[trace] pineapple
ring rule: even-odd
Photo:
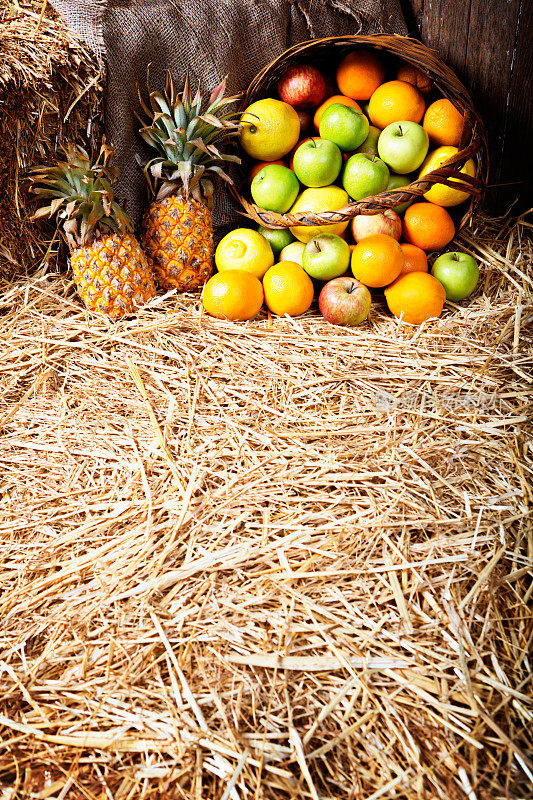
[[[63,148],[67,159],[52,167],[40,166],[32,170],[30,191],[42,198],[53,198],[50,204],[39,209],[31,219],[57,215],[60,229],[69,247],[71,264],[77,288],[86,307],[91,311],[102,312],[114,321],[130,314],[155,296],[155,285],[150,265],[133,233],[133,223],[124,210],[115,200],[112,186],[118,173],[108,165],[114,151],[107,146],[103,146],[96,162],[92,163],[86,151],[71,144]]]
[[[224,98],[226,80],[214,89],[207,103],[198,89],[193,99],[187,75],[181,97],[177,92],[169,71],[167,74],[165,92],[150,92],[150,108],[139,98],[147,119],[139,118],[143,126],[139,132],[146,143],[157,151],[157,155],[145,164],[143,169],[148,182],[151,204],[144,215],[142,227],[142,245],[151,261],[156,280],[163,288],[190,291],[204,284],[213,272],[213,230],[211,212],[213,201],[213,178],[217,176],[232,184],[224,169],[226,162],[241,163],[236,155],[220,153],[219,146],[238,135],[240,125],[220,113],[228,104],[235,101],[236,97]]]

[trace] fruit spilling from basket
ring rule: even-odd
[[[132,314],[155,298],[156,288],[186,292],[203,287],[202,304],[208,314],[233,320],[251,320],[264,305],[274,314],[295,316],[308,311],[317,293],[318,306],[325,319],[339,325],[357,325],[369,315],[371,291],[382,291],[391,313],[414,324],[439,316],[446,300],[461,301],[471,294],[478,280],[478,266],[469,255],[457,252],[440,255],[429,273],[427,254],[444,249],[457,231],[456,211],[482,184],[471,156],[477,153],[477,142],[460,150],[474,130],[457,105],[437,95],[426,73],[397,60],[394,73],[378,51],[349,47],[331,75],[311,63],[288,66],[270,86],[272,96],[256,95],[239,114],[227,110],[239,97],[225,97],[225,80],[207,97],[191,92],[188,76],[179,94],[169,74],[163,91],[150,91],[147,103],[139,96],[140,135],[153,154],[141,164],[147,181],[147,204],[139,242],[133,237],[133,222],[115,198],[113,185],[119,173],[111,165],[112,149],[105,145],[95,160],[79,147],[68,145],[63,162],[33,169],[31,191],[45,203],[32,218],[54,217],[69,247],[76,286],[87,308],[117,320]],[[238,228],[224,237],[214,253],[211,211],[215,200],[214,182],[227,181],[258,228]],[[238,138],[247,171],[246,199],[239,194],[226,168],[241,161],[233,146]],[[215,261],[218,272],[211,278]]]
[[[249,164],[248,182],[251,216],[264,222],[255,230],[240,228],[231,232],[219,243],[215,256],[218,273],[209,280],[203,295],[204,309],[215,316],[249,320],[259,311],[261,280],[264,301],[272,313],[296,315],[307,311],[313,300],[314,281],[319,291],[318,306],[326,320],[340,325],[356,325],[368,317],[371,290],[382,290],[391,313],[415,325],[440,314],[446,300],[465,300],[474,290],[480,273],[472,256],[456,252],[440,255],[429,272],[427,254],[443,250],[455,237],[454,209],[471,197],[454,177],[446,183],[430,182],[420,198],[402,193],[390,208],[385,204],[369,213],[344,213],[358,203],[385,197],[444,166],[459,153],[468,122],[451,100],[437,96],[430,78],[413,66],[399,62],[394,75],[388,75],[383,59],[373,50],[357,49],[347,53],[337,66],[334,79],[310,63],[289,66],[277,81],[276,96],[263,97],[251,103],[241,114],[240,145]],[[255,277],[253,301],[238,305],[234,295],[248,291],[249,281],[239,278],[239,270]],[[460,177],[474,177],[477,169],[470,158],[461,166]],[[318,224],[308,224],[305,215],[325,215]]]

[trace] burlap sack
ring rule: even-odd
[[[138,134],[134,111],[138,109],[137,86],[145,87],[147,68],[150,63],[150,82],[153,89],[164,86],[164,69],[170,69],[179,86],[189,65],[193,89],[199,80],[207,92],[228,74],[228,91],[233,93],[244,90],[258,71],[292,44],[313,38],[356,33],[393,32],[405,34],[407,30],[398,0],[51,0],[52,4],[76,33],[82,37],[101,59],[107,72],[106,131],[117,152],[116,163],[122,173],[117,193],[127,200],[127,209],[137,225],[146,204],[146,189],[142,172],[136,162],[135,153],[145,154],[144,146]],[[214,216],[216,227],[226,226],[237,217],[230,197],[219,189]]]

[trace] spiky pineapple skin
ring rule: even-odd
[[[212,274],[214,253],[212,217],[207,206],[191,197],[185,199],[177,195],[172,195],[160,201],[153,202],[146,211],[143,219],[141,240],[143,248],[152,264],[153,271],[157,284],[165,289],[176,289],[181,292],[194,290],[203,285]]]
[[[102,313],[114,321],[133,313],[155,297],[156,292],[153,274],[149,262],[135,237],[128,233],[115,233],[101,236],[89,244],[74,250],[71,255],[71,264],[78,291],[85,305],[90,311]]]

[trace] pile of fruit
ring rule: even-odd
[[[346,207],[349,203],[404,186],[445,164],[458,150],[467,121],[448,99],[436,96],[431,81],[421,70],[402,62],[390,76],[380,56],[372,50],[357,49],[347,54],[337,66],[334,80],[309,63],[287,68],[277,84],[277,96],[254,101],[241,115],[240,145],[249,159],[253,159],[249,176],[251,198],[261,208],[278,214],[332,211]],[[368,316],[371,300],[370,289],[383,289],[390,312],[407,322],[417,324],[441,314],[445,300],[462,301],[473,292],[479,277],[478,266],[470,255],[453,251],[438,256],[429,272],[427,254],[444,249],[455,237],[456,227],[449,210],[469,199],[469,193],[443,184],[435,184],[416,202],[406,202],[374,215],[358,215],[350,222],[272,229],[235,229],[220,242],[215,255],[218,271],[204,287],[203,304],[208,314],[233,319],[252,319],[265,303],[272,313],[298,315],[310,308],[317,285],[319,309],[327,321],[342,325],[357,325]],[[475,162],[468,160],[460,170],[466,175],[475,176]]]
[[[455,224],[447,209],[467,200],[466,192],[437,183],[426,193],[423,202],[407,203],[375,215],[359,215],[349,222],[273,229],[237,228],[222,239],[214,253],[211,211],[216,179],[232,182],[226,166],[241,160],[232,147],[238,139],[246,158],[255,160],[250,173],[250,194],[259,207],[276,213],[337,210],[356,200],[410,183],[414,175],[429,172],[458,151],[465,121],[450,101],[440,98],[427,105],[425,95],[433,89],[424,74],[406,65],[400,66],[394,80],[386,80],[386,70],[376,53],[358,48],[346,56],[337,67],[335,84],[311,64],[289,68],[278,82],[278,97],[258,100],[237,116],[226,109],[239,98],[224,96],[224,81],[206,98],[198,91],[193,97],[188,78],[179,94],[169,74],[163,91],[150,92],[135,114],[143,122],[138,134],[152,150],[152,157],[142,165],[147,181],[147,205],[139,241],[135,238],[132,221],[114,197],[113,185],[118,173],[111,165],[112,149],[104,145],[95,161],[81,148],[70,145],[58,165],[35,168],[31,180],[31,191],[46,202],[33,217],[55,217],[70,250],[74,281],[87,308],[117,321],[154,299],[157,289],[189,291],[203,287],[202,305],[209,314],[232,320],[249,320],[266,304],[272,314],[298,316],[309,309],[318,287],[320,312],[331,323],[354,326],[367,318],[371,302],[370,289],[384,289],[390,311],[407,322],[418,323],[441,313],[445,300],[463,300],[473,291],[478,279],[477,263],[465,253],[441,254],[429,274],[426,253],[444,248],[455,236]],[[462,172],[474,175],[474,163],[468,160]],[[304,136],[313,125],[316,135]]]

